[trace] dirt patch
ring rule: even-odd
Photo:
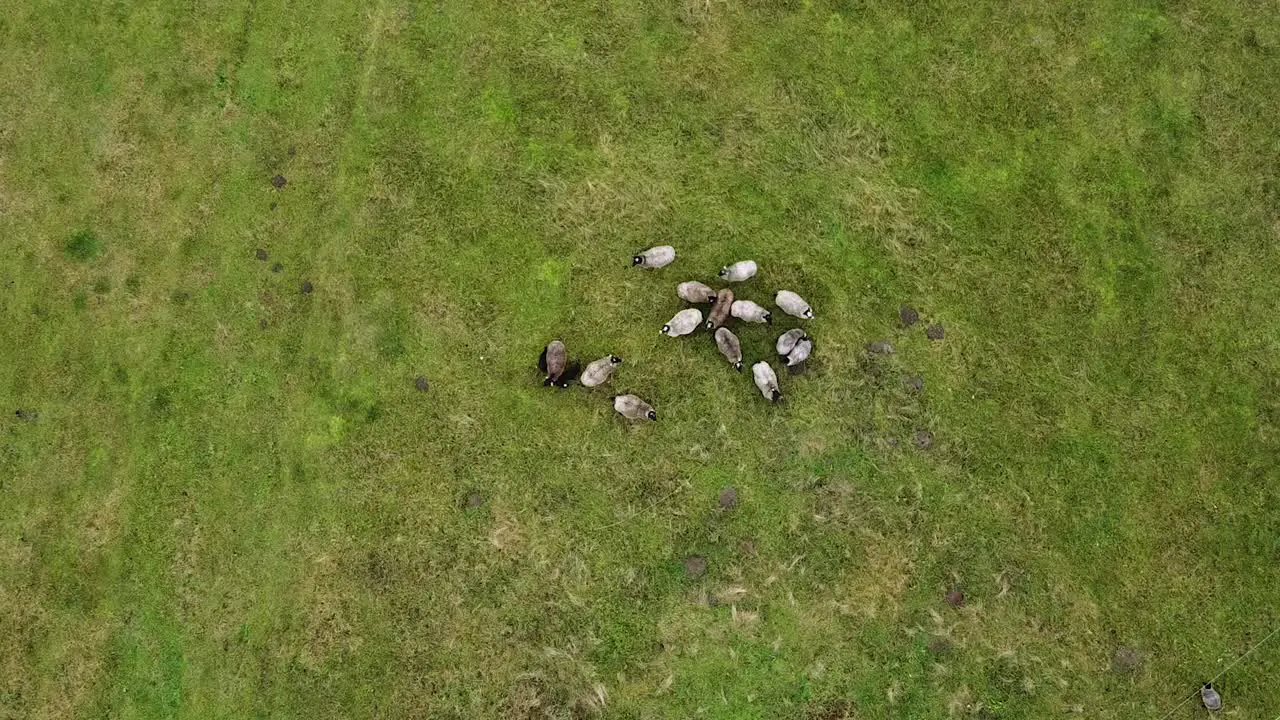
[[[266,330],[269,326],[269,321],[265,318],[261,318],[258,323],[260,330]]]
[[[924,388],[924,382],[922,377],[918,375],[904,377],[904,385],[909,389],[915,392],[922,392]]]
[[[15,410],[15,415],[18,419],[29,422],[33,422],[39,418],[39,414],[36,410],[30,409],[20,409]]]
[[[894,353],[894,348],[889,342],[882,340],[867,344],[866,349],[869,353],[879,355],[888,355]]]
[[[1134,672],[1140,668],[1144,659],[1142,653],[1136,648],[1129,646],[1121,646],[1114,652],[1111,664],[1111,668],[1114,673],[1122,674]]]
[[[739,500],[737,488],[731,487],[727,487],[720,492],[718,500],[721,508],[727,510],[731,510],[737,507]]]
[[[946,593],[944,597],[946,604],[953,608],[961,608],[965,603],[966,598],[964,592],[958,588],[953,588]]]
[[[471,491],[465,496],[463,504],[465,509],[474,509],[484,505],[484,497],[477,491]]]
[[[307,280],[302,283],[300,287],[300,291],[302,295],[307,295],[311,294],[314,290],[314,286],[311,281]]]
[[[909,305],[902,305],[899,310],[899,318],[903,327],[910,327],[916,324],[919,320],[919,313],[915,308]]]
[[[915,447],[921,450],[930,450],[934,445],[934,438],[931,432],[924,430],[919,430],[914,433],[913,440]]]
[[[414,386],[418,392],[426,392],[429,388],[429,380],[424,376],[417,376],[414,381]]]
[[[740,553],[748,557],[753,558],[758,557],[758,552],[754,540],[749,538],[745,538],[740,541],[738,549]]]
[[[688,556],[684,561],[684,568],[686,576],[690,579],[698,579],[705,575],[708,567],[707,561],[703,556]]]
[[[271,270],[272,272],[277,273],[281,272],[283,269],[283,264],[277,262],[272,265]]]
[[[939,341],[945,338],[945,331],[943,325],[939,323],[932,324],[926,330],[926,337],[932,341]]]
[[[273,176],[271,180],[271,184],[277,189],[283,188],[287,184],[287,180],[282,174],[278,174]]]
[[[266,250],[262,248],[255,249],[255,256],[257,260],[261,261],[265,261],[269,259],[269,254]]]
[[[296,146],[291,146],[287,149],[287,153],[289,157],[295,157],[297,150]]]

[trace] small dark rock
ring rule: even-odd
[[[480,507],[484,502],[483,496],[478,492],[473,491],[468,494],[464,502],[465,509],[474,509]]]
[[[258,248],[255,252],[256,259],[260,261],[264,261],[268,260],[269,256],[268,252],[264,249]]]
[[[1130,646],[1122,646],[1117,649],[1113,655],[1111,666],[1113,672],[1122,674],[1136,671],[1142,664],[1144,658],[1139,650]]]
[[[301,294],[308,295],[312,293],[314,289],[314,285],[311,281],[307,280],[302,283],[300,288]]]
[[[945,594],[944,601],[950,606],[954,608],[959,608],[963,606],[965,602],[965,595],[963,591],[957,588],[954,588]]]
[[[907,388],[916,392],[921,392],[924,388],[924,382],[922,377],[918,375],[913,375],[905,378],[904,383]]]
[[[429,388],[429,384],[428,379],[424,376],[419,376],[415,378],[414,383],[415,388],[420,392],[426,392]]]
[[[922,450],[928,450],[932,448],[934,444],[934,439],[932,433],[926,430],[919,430],[914,433],[913,440],[915,447]]]
[[[929,326],[926,330],[926,337],[931,340],[938,341],[943,339],[945,335],[944,327],[939,323],[934,324]]]
[[[870,343],[866,346],[867,351],[873,354],[885,355],[894,354],[894,349],[889,342],[881,340]]]
[[[267,318],[261,318],[258,324],[260,329],[265,330],[268,328],[269,324]]]
[[[698,556],[689,556],[684,561],[684,569],[687,577],[691,579],[699,579],[705,574],[708,566],[707,561],[704,557]]]
[[[277,273],[281,272],[283,269],[283,264],[277,262],[272,265],[271,270],[272,272]]]
[[[953,645],[951,641],[944,637],[935,635],[930,637],[927,646],[928,652],[932,655],[941,657],[950,655],[953,649]]]
[[[737,489],[733,487],[727,487],[720,492],[719,497],[719,504],[722,509],[730,510],[735,508],[738,504],[739,499]]]
[[[899,315],[900,321],[904,327],[909,327],[915,324],[919,321],[919,314],[916,309],[909,305],[902,305],[899,310]]]
[[[277,174],[271,179],[271,183],[275,188],[279,189],[284,187],[287,183],[287,179],[281,174]]]

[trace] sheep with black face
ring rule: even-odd
[[[803,329],[797,328],[785,332],[778,337],[775,346],[778,355],[783,358],[790,354],[797,342],[807,336]]]
[[[719,271],[719,276],[727,282],[741,282],[749,279],[757,273],[758,269],[757,262],[750,260],[743,260],[724,267]]]
[[[777,402],[781,397],[776,374],[770,365],[765,360],[752,365],[753,381],[764,397],[771,402]]]
[[[779,290],[775,296],[775,304],[787,314],[804,319],[813,319],[814,315],[811,306],[801,296],[794,292],[787,290]]]
[[[614,410],[628,420],[642,420],[657,421],[656,412],[652,406],[634,394],[626,394],[613,397]]]
[[[663,267],[672,263],[676,256],[676,251],[672,246],[664,245],[647,249],[632,257],[633,265],[649,269],[655,269]]]
[[[770,312],[755,302],[748,300],[735,300],[730,309],[730,314],[734,317],[748,322],[757,323],[766,323],[771,324],[772,321]]]
[[[611,376],[618,366],[624,361],[616,355],[609,355],[588,364],[581,374],[579,381],[584,387],[595,387],[608,382]]]
[[[545,373],[544,386],[553,386],[565,388],[577,377],[581,365],[576,361],[569,363],[564,343],[557,339],[548,344],[541,353],[538,362],[539,369]]]
[[[711,287],[703,283],[695,281],[681,282],[677,287],[677,294],[684,301],[695,304],[701,304],[714,302],[717,298],[716,293]]]
[[[731,308],[734,302],[734,294],[732,290],[725,288],[717,293],[713,306],[709,312],[706,325],[707,329],[714,329],[723,325],[730,315]]]
[[[714,337],[718,348],[722,354],[734,367],[738,371],[742,371],[742,355],[740,342],[736,335],[727,328],[721,327],[716,330]]]
[[[678,337],[692,333],[702,321],[702,314],[700,310],[689,308],[676,313],[662,328],[661,332],[671,337]]]

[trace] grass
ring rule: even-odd
[[[91,261],[101,253],[101,242],[92,230],[80,230],[75,232],[69,237],[65,246],[65,250],[68,256],[81,262]]]
[[[0,448],[0,717],[910,718],[1197,717],[1188,695],[1214,675],[1235,717],[1271,719],[1280,709],[1280,639],[1233,663],[1280,623],[1280,320],[1280,204],[1280,24],[1275,3],[910,3],[799,1],[314,3],[307,8],[229,0],[180,8],[159,1],[76,6],[29,0],[0,13],[0,408],[8,408]],[[763,269],[739,294],[758,299],[789,286],[814,304],[815,365],[809,375],[783,378],[786,403],[770,408],[703,336],[671,341],[656,330],[679,306],[673,286],[749,256]],[[541,389],[533,360],[553,336],[587,361],[613,351],[626,359],[609,391]],[[655,403],[661,422],[627,426],[604,398],[629,389]],[[633,251],[668,242],[681,252],[675,266],[651,273],[628,268]],[[767,354],[770,334],[743,330],[748,358]],[[1141,651],[1135,672],[1110,669],[1119,647]],[[737,486],[741,504],[727,513],[715,501],[722,487]],[[898,326],[902,303],[920,308],[922,325]],[[708,559],[702,578],[684,575],[688,555]],[[963,608],[942,602],[953,586],[965,590]],[[931,450],[914,447],[916,430],[934,434]],[[864,351],[888,339],[893,355]]]

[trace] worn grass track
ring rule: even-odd
[[[1272,2],[1094,3],[675,2],[273,4],[262,2],[60,4],[26,0],[0,16],[0,717],[865,718],[1160,717],[1280,625],[1280,280],[1280,6]],[[786,403],[770,408],[703,335],[672,341],[656,331],[679,306],[673,287],[749,256],[763,268],[738,294],[761,301],[787,286],[814,303],[815,366],[783,381]],[[1280,710],[1280,639],[1233,666],[1217,683],[1236,718],[1273,718]],[[610,390],[544,391],[532,363],[552,336],[587,361],[613,351],[626,359]],[[633,390],[658,406],[660,423],[631,427],[613,415],[606,397]],[[674,266],[649,273],[628,268],[632,252],[662,242],[680,250]],[[766,355],[781,324],[741,330],[748,359]],[[739,489],[738,507],[723,511],[716,497],[728,485]],[[899,305],[918,307],[924,321],[901,328]],[[1113,668],[1120,649],[1137,649],[1137,668]],[[688,556],[706,558],[705,574],[686,572]]]

